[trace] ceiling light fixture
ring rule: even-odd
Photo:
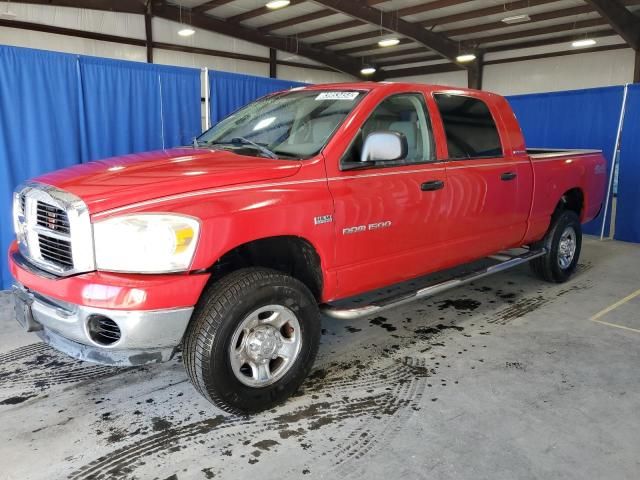
[[[378,46],[381,47],[389,47],[398,45],[401,41],[397,38],[386,38],[388,39],[383,39],[379,41],[378,42]]]
[[[529,15],[525,14],[519,14],[521,15],[516,15],[504,18],[501,20],[503,23],[510,24],[516,24],[530,21],[531,19]]]
[[[265,6],[269,9],[270,9],[274,10],[286,7],[286,6],[290,5],[290,0],[272,0],[265,4]]]
[[[366,66],[361,69],[360,72],[363,75],[371,75],[375,73],[376,72],[376,68],[371,66]]]
[[[180,36],[184,37],[188,37],[194,35],[195,31],[191,26],[187,25],[183,22],[182,15],[182,7],[180,4],[179,11],[179,20],[181,28],[177,32]]]
[[[592,46],[596,44],[596,41],[593,39],[581,39],[583,40],[578,40],[571,43],[572,47],[577,48]]]
[[[195,34],[195,30],[193,28],[186,26],[182,28],[177,32],[179,36],[187,37],[192,35]]]
[[[465,54],[461,54],[456,57],[456,61],[462,63],[467,63],[472,61],[476,59],[476,55],[472,53],[469,53]]]

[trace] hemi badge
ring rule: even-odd
[[[315,225],[319,225],[332,222],[332,215],[324,215],[322,216],[314,217],[314,223]]]

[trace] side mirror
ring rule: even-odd
[[[403,159],[407,156],[408,146],[406,137],[398,132],[385,131],[383,132],[374,132],[368,135],[363,146],[361,156],[361,162],[393,161]]]

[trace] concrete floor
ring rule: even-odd
[[[248,418],[224,414],[202,399],[189,384],[179,359],[166,364],[134,369],[117,369],[78,362],[62,356],[20,330],[13,319],[9,295],[0,295],[0,479],[108,478],[173,479],[277,479],[300,478],[353,479],[638,479],[640,470],[640,295],[592,321],[594,315],[640,288],[640,246],[588,240],[577,275],[565,285],[549,285],[532,278],[526,266],[397,310],[381,317],[345,323],[324,318],[322,344],[315,371],[298,396],[273,411]]]

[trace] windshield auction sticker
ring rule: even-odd
[[[359,92],[339,91],[330,91],[326,92],[321,92],[315,99],[316,101],[327,100],[344,100],[351,101],[355,99],[359,94]]]

